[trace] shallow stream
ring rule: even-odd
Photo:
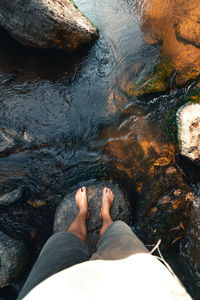
[[[177,91],[173,91],[144,101],[128,95],[126,91],[127,84],[131,81],[141,81],[159,60],[160,47],[146,45],[136,2],[131,0],[75,0],[76,6],[99,28],[100,38],[88,49],[84,49],[72,55],[53,51],[40,51],[23,47],[2,30],[0,34],[1,38],[0,51],[0,191],[1,195],[19,186],[23,188],[23,200],[7,208],[1,208],[0,219],[0,229],[12,236],[24,240],[30,244],[33,254],[37,255],[42,245],[51,233],[53,225],[53,216],[56,208],[63,196],[78,187],[97,180],[108,180],[118,183],[128,194],[133,207],[133,223],[140,218],[140,211],[151,211],[153,206],[149,191],[157,183],[147,174],[157,159],[163,156],[175,165],[174,157],[176,152],[174,133],[166,130],[164,121],[167,112],[173,109],[181,99],[185,97],[193,86],[193,83]]]

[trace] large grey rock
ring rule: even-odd
[[[71,0],[16,0],[14,1],[0,0],[0,25],[6,29],[9,33],[11,35],[24,45],[41,48],[55,48],[73,51],[82,45],[91,41],[98,37],[98,31],[92,24],[75,6]]]
[[[200,163],[200,104],[196,103],[189,103],[179,109],[177,113],[178,135],[180,146],[180,150],[182,155],[187,157],[193,161]]]
[[[12,239],[5,234],[1,231],[0,232],[0,286],[1,288],[10,283],[18,279],[21,274],[23,271],[26,263],[27,257],[26,248],[23,242]]]
[[[3,205],[9,205],[20,199],[22,195],[22,189],[20,188],[18,189],[17,189],[13,191],[0,196],[0,206]]]
[[[90,213],[90,217],[88,221],[87,227],[88,231],[88,246],[90,255],[95,251],[98,238],[99,232],[101,225],[100,213],[102,194],[103,188],[107,187],[111,188],[115,196],[113,205],[111,209],[111,215],[114,220],[122,220],[127,223],[129,223],[131,214],[130,211],[130,206],[125,196],[117,185],[112,184],[108,182],[103,181],[103,182],[93,184],[87,188],[88,202]],[[75,201],[75,197],[76,191],[67,195],[63,200],[57,209],[55,216],[54,223],[54,232],[66,231],[71,223],[77,215],[78,211]]]

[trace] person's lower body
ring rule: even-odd
[[[97,251],[90,259],[86,245],[80,238],[73,234],[68,232],[60,232],[55,234],[51,237],[49,239],[43,248],[22,290],[19,295],[18,300],[24,298],[34,287],[47,278],[58,272],[77,264],[90,260],[100,259],[107,260],[113,260],[122,259],[137,253],[148,253],[148,251],[144,245],[132,231],[128,225],[121,221],[114,221],[108,228],[101,237],[97,246]]]
[[[46,243],[41,251],[39,256],[34,265],[20,293],[17,299],[22,299],[38,284],[54,274],[72,266],[89,260],[89,256],[86,244],[78,237],[74,234],[62,231],[64,232],[59,232],[51,236]]]
[[[136,236],[128,225],[122,221],[114,221],[108,228],[104,233],[97,245],[97,252],[92,255],[91,260],[99,259],[108,260],[117,260],[126,258],[134,254],[141,253],[150,253],[140,239]]]

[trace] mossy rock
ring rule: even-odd
[[[172,64],[166,59],[161,59],[160,63],[155,66],[152,72],[149,73],[143,81],[138,84],[134,85],[134,82],[131,82],[131,86],[132,87],[128,86],[127,92],[129,96],[140,96],[153,94],[158,93],[162,93],[166,91],[169,87],[170,79],[174,71],[174,68]]]
[[[200,103],[200,88],[195,89],[188,97],[187,96],[185,100],[186,104],[188,102],[196,103]]]
[[[129,224],[131,213],[130,205],[125,195],[118,186],[111,183],[107,181],[101,181],[103,182],[95,183],[87,188],[87,195],[90,214],[87,224],[88,233],[88,237],[87,242],[90,255],[95,252],[99,234],[100,229],[102,223],[100,217],[100,211],[102,199],[102,192],[104,187],[110,188],[113,192],[115,196],[113,205],[111,209],[111,216],[113,220],[121,220]],[[66,231],[78,213],[78,209],[75,202],[76,189],[75,191],[65,196],[65,197],[58,207],[55,215],[54,224],[54,232]]]

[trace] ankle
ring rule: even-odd
[[[78,213],[77,217],[87,219],[89,216],[89,212],[87,208],[81,208]]]
[[[110,218],[106,219],[103,219],[102,224],[99,235],[99,240],[101,238],[104,233],[109,227],[113,222],[114,221]]]
[[[103,208],[102,206],[100,213],[100,216],[102,220],[110,219],[111,218],[110,213],[110,212],[107,208]]]
[[[103,224],[112,222],[112,219],[109,212],[106,212],[102,214],[101,212],[102,225]]]

